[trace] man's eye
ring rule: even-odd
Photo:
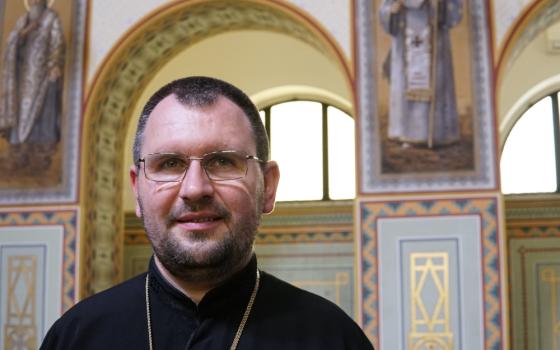
[[[207,167],[212,168],[219,168],[230,167],[235,166],[235,161],[232,159],[228,157],[222,156],[215,156],[211,158],[210,158],[207,163]]]
[[[159,164],[158,168],[163,170],[168,169],[173,169],[180,168],[184,167],[184,161],[178,158],[170,158],[168,159],[162,160]]]

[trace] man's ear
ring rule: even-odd
[[[280,176],[279,167],[275,161],[269,161],[265,166],[263,177],[264,177],[264,184],[263,213],[268,214],[272,212],[274,208],[275,202],[276,193],[279,181]]]
[[[142,213],[139,201],[139,194],[138,181],[139,173],[138,175],[139,170],[135,165],[131,165],[129,172],[131,184],[135,197],[136,204],[135,208],[135,212],[137,217],[140,218],[142,217]]]

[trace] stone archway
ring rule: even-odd
[[[82,231],[82,247],[80,297],[84,297],[107,288],[120,281],[122,274],[123,228],[122,201],[122,154],[131,111],[143,90],[137,88],[146,85],[159,69],[177,53],[205,38],[228,31],[245,29],[275,31],[297,38],[315,47],[340,65],[351,85],[353,80],[349,68],[334,42],[316,23],[295,9],[283,3],[248,0],[218,0],[214,1],[186,1],[163,7],[141,25],[134,27],[109,55],[92,85],[85,107],[84,134],[81,175]]]

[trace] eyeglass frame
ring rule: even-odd
[[[235,153],[243,156],[245,160],[254,160],[262,164],[266,163],[266,161],[261,159],[256,156],[245,154],[242,152],[235,150],[221,150],[206,153],[199,157],[193,156],[189,156],[184,154],[172,152],[160,152],[150,153],[146,155],[142,158],[138,158],[136,161],[138,167],[141,165],[138,163],[144,163],[143,171],[145,178],[151,181],[162,183],[166,183],[173,182],[179,183],[183,181],[190,167],[190,163],[184,170],[182,175],[179,179],[175,180],[154,180],[149,177],[146,172],[146,157],[154,155],[179,155],[185,157],[188,161],[197,160],[202,161],[206,156],[214,154],[227,153]],[[229,179],[213,179],[208,172],[206,168],[201,163],[201,166],[210,181],[216,182],[237,180],[242,178],[246,176],[248,171],[249,166],[246,166],[245,172],[242,176]]]

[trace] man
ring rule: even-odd
[[[268,160],[268,140],[257,110],[245,94],[228,83],[207,77],[191,77],[172,82],[155,93],[148,101],[139,120],[133,153],[136,164],[131,167],[130,175],[136,198],[136,214],[142,218],[154,252],[148,272],[79,303],[54,324],[43,342],[42,349],[237,349],[290,350],[369,349],[373,348],[359,327],[338,307],[322,298],[294,287],[258,269],[253,246],[261,215],[273,210],[279,175],[277,163]]]
[[[29,11],[18,20],[8,37],[4,57],[4,64],[2,72],[2,94],[0,102],[0,131],[12,145],[28,144],[39,145],[31,150],[36,151],[53,148],[60,138],[60,121],[62,110],[62,75],[64,64],[64,37],[60,20],[56,12],[48,8],[46,0],[29,0]]]
[[[459,126],[456,102],[450,37],[449,30],[460,22],[462,15],[462,0],[383,0],[379,11],[381,24],[385,31],[393,37],[389,60],[390,64],[383,67],[390,77],[390,100],[388,124],[388,137],[401,142],[406,148],[412,144],[423,144],[429,147],[453,143],[459,140]]]

